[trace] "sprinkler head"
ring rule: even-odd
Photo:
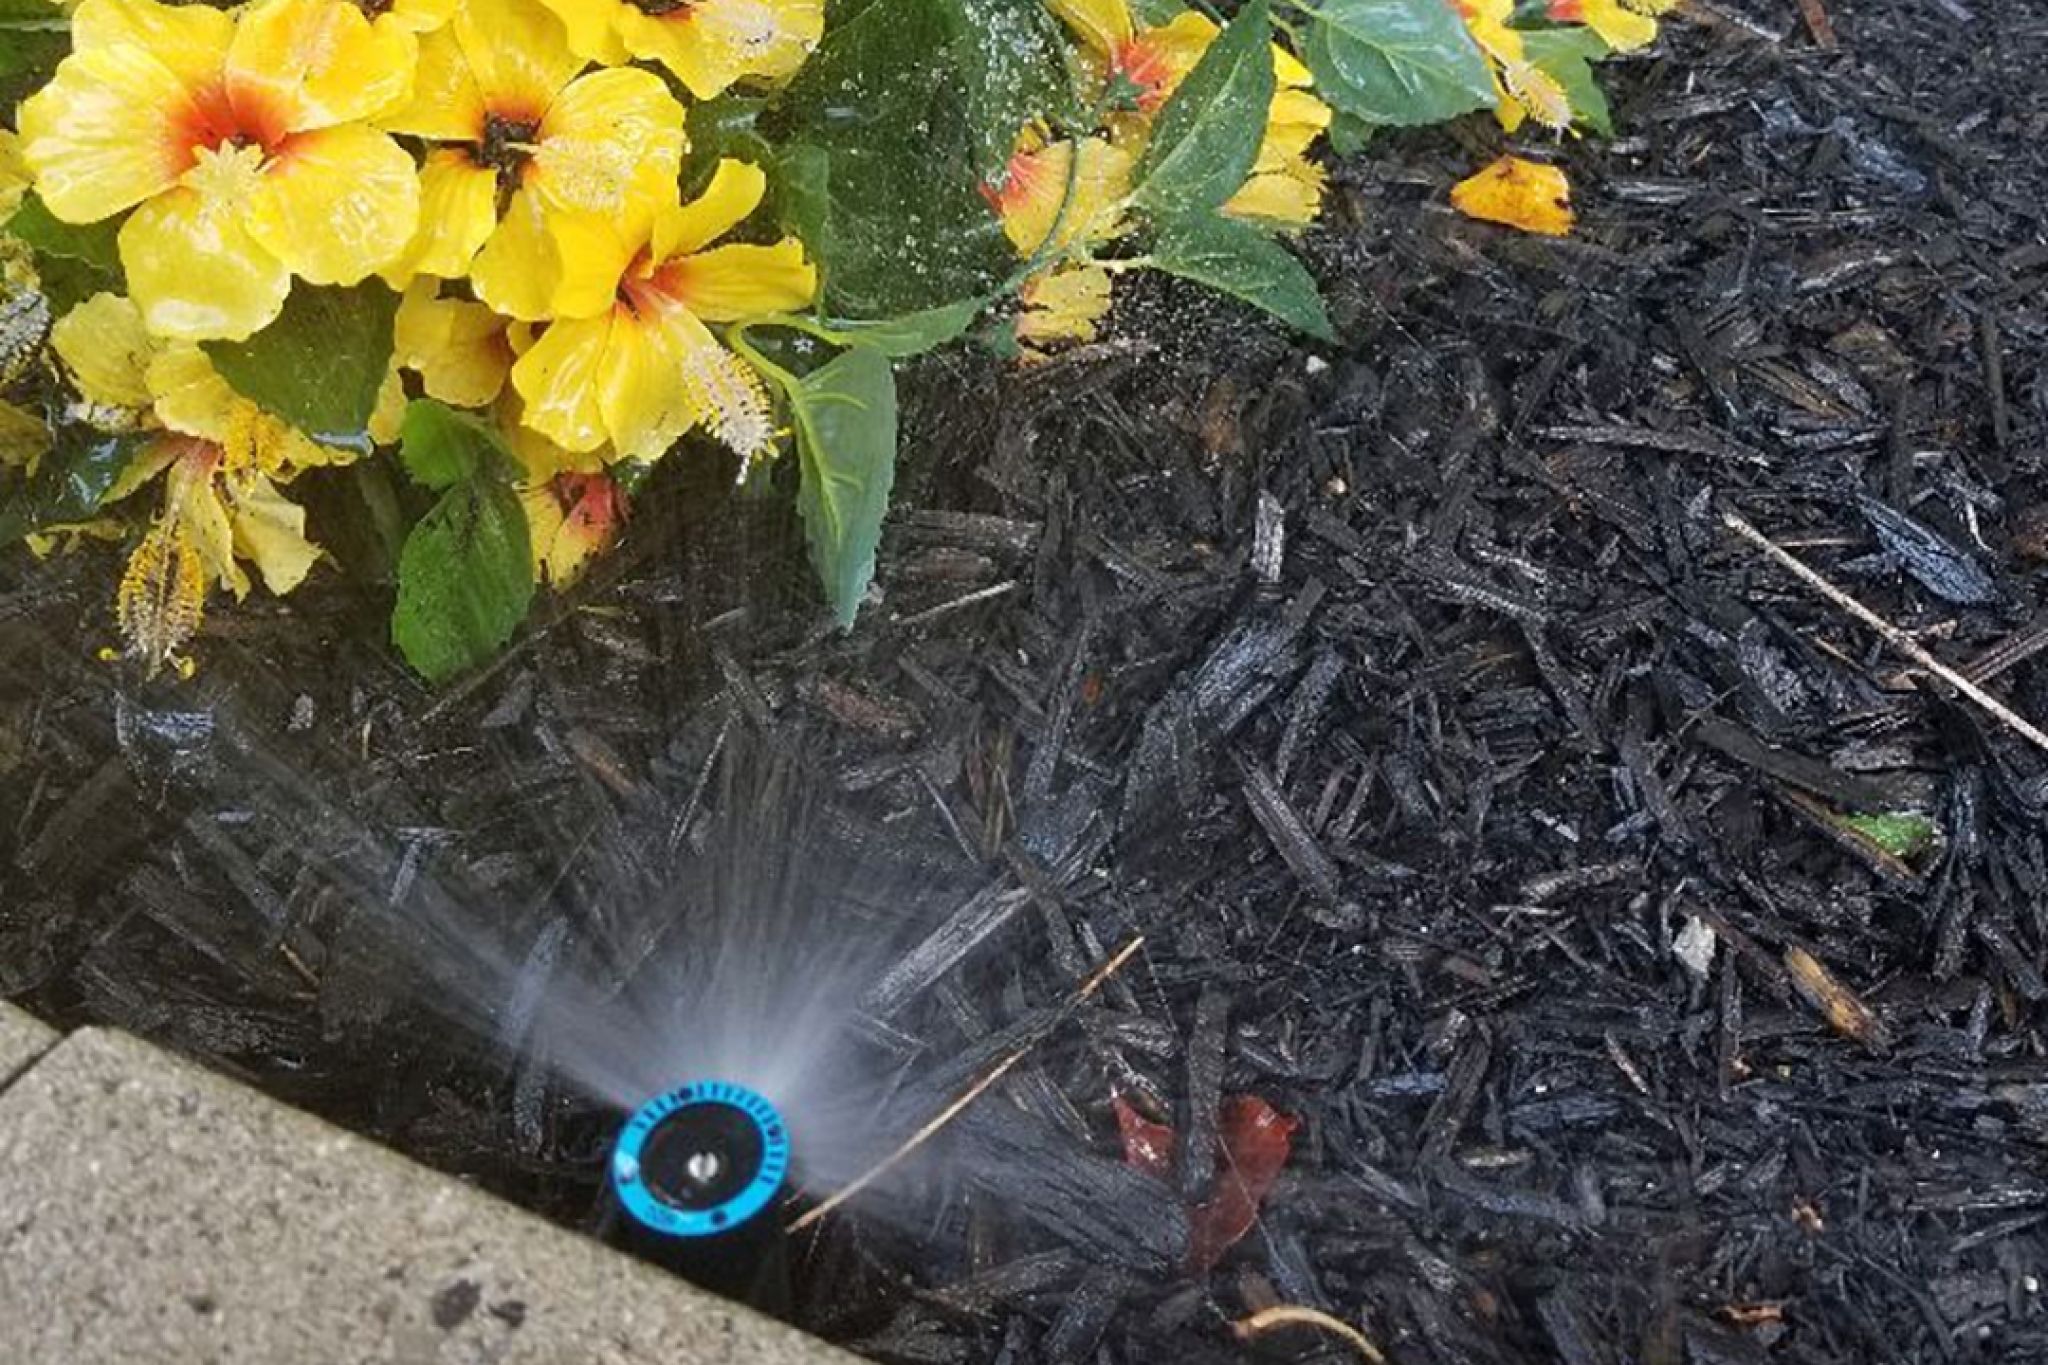
[[[790,1169],[788,1130],[773,1105],[755,1091],[728,1081],[695,1081],[646,1101],[627,1121],[616,1142],[608,1170],[609,1188],[626,1214],[650,1234],[677,1239],[716,1239],[739,1233],[772,1206]]]

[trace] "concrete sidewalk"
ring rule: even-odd
[[[91,1028],[63,1038],[0,1002],[0,1355],[10,1365],[201,1365],[391,1365],[603,1362],[607,1365],[857,1365],[853,1357],[679,1281],[357,1137],[125,1035]]]

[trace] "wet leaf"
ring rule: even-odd
[[[428,398],[409,403],[402,421],[400,455],[410,477],[427,487],[440,490],[485,470],[499,469],[499,459],[508,458],[496,434],[475,418]]]
[[[1560,168],[1507,155],[1452,188],[1452,203],[1467,216],[1542,235],[1563,236],[1571,231],[1575,221],[1569,200],[1569,183]]]
[[[9,108],[46,79],[70,47],[68,15],[49,0],[0,0],[0,108]]]
[[[1915,812],[1893,812],[1876,814],[1848,814],[1837,817],[1838,824],[1863,836],[1889,855],[1910,864],[1935,845],[1939,838],[1939,827],[1926,815]]]
[[[1208,215],[1171,221],[1161,225],[1148,257],[1155,268],[1231,295],[1266,312],[1312,337],[1327,341],[1336,339],[1313,278],[1291,253],[1256,228],[1236,220]]]
[[[39,463],[33,476],[0,502],[0,547],[8,546],[43,527],[79,521],[90,516],[146,441],[139,435],[111,436],[68,429]]]
[[[534,590],[528,531],[520,504],[508,485],[486,474],[454,483],[410,531],[399,559],[397,600],[392,619],[392,638],[410,665],[431,681],[440,682],[489,659],[503,645],[527,614]]]
[[[1611,51],[1593,30],[1579,26],[1526,31],[1522,35],[1525,56],[1532,64],[1558,82],[1569,102],[1574,121],[1606,137],[1613,134],[1611,111],[1592,65]]]
[[[1121,1095],[1112,1096],[1112,1108],[1117,1121],[1125,1162],[1136,1169],[1164,1180],[1170,1177],[1176,1144],[1174,1131],[1168,1126],[1146,1119]]]
[[[1299,1122],[1253,1094],[1227,1097],[1220,1106],[1218,1139],[1222,1153],[1218,1174],[1207,1199],[1191,1209],[1188,1269],[1196,1274],[1207,1272],[1255,1223],[1264,1199],[1291,1154],[1291,1137]],[[1146,1120],[1120,1095],[1112,1100],[1127,1165],[1163,1180],[1171,1175],[1178,1137],[1169,1126]]]
[[[788,394],[795,423],[801,475],[798,503],[814,568],[841,628],[851,627],[873,575],[876,551],[894,477],[897,436],[896,386],[888,358],[879,351],[857,345],[801,379]]]
[[[1490,66],[1454,8],[1443,0],[1327,0],[1310,11],[1301,54],[1314,75],[1317,93],[1338,111],[1369,123],[1408,126],[1438,122],[1495,105],[1496,94]]]
[[[981,299],[969,299],[878,321],[834,324],[836,329],[856,344],[894,358],[905,358],[929,351],[964,334],[985,307]]]
[[[295,284],[277,320],[244,342],[207,342],[204,348],[221,375],[242,394],[322,444],[363,451],[371,447],[368,426],[389,367],[398,295],[374,280],[348,289]]]
[[[1159,220],[1169,221],[1219,207],[1244,184],[1255,164],[1276,82],[1271,51],[1270,0],[1252,0],[1227,24],[1160,110],[1147,146],[1134,172],[1132,199]]]

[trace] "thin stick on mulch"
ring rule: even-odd
[[[1277,1305],[1257,1311],[1231,1324],[1233,1332],[1240,1340],[1248,1341],[1269,1330],[1292,1325],[1309,1326],[1337,1335],[1357,1350],[1370,1365],[1385,1365],[1385,1357],[1368,1337],[1342,1320],[1314,1308],[1298,1305]]]
[[[889,1155],[866,1172],[789,1224],[787,1231],[794,1233],[810,1227],[884,1176],[945,1127],[1032,1051],[1029,1044],[1012,1051],[992,1066]],[[1085,979],[1067,999],[1060,1013],[1062,1019],[1094,995],[1145,943],[1143,934],[1132,938]]]
[[[1738,513],[1727,511],[1722,515],[1722,523],[1836,605],[1879,633],[1890,644],[1961,693],[2047,754],[2048,734],[1921,646],[1911,635],[1889,622],[1765,536]]]

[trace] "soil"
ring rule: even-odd
[[[802,853],[734,832],[704,775],[735,734],[798,754],[822,804],[946,925],[907,946],[872,1004],[933,1077],[969,1075],[1014,1037],[1040,1040],[952,1138],[970,1158],[890,1215],[857,1211],[802,1248],[798,1320],[881,1361],[982,1363],[1354,1358],[1336,1337],[1296,1326],[1241,1343],[1231,1323],[1273,1303],[1324,1309],[1403,1362],[1969,1361],[2048,1358],[2047,755],[1727,530],[1733,512],[2026,717],[2047,718],[2048,9],[2035,0],[1694,0],[1653,53],[1611,67],[1619,137],[1560,146],[1582,217],[1574,237],[1536,240],[1460,219],[1443,192],[1503,144],[1488,122],[1384,139],[1335,171],[1328,223],[1305,239],[1345,343],[1307,351],[1230,309],[1160,286],[1135,293],[1112,340],[1025,373],[972,355],[935,358],[910,377],[905,457],[874,598],[850,635],[825,624],[784,498],[744,499],[710,456],[653,484],[624,547],[485,672],[437,695],[406,674],[384,641],[385,587],[328,571],[285,604],[258,598],[209,618],[196,680],[146,682],[91,657],[110,631],[105,552],[0,564],[0,992],[62,1022],[126,1026],[568,1220],[589,1208],[602,1118],[493,1043],[437,1024],[415,963],[335,867],[460,883],[514,946],[561,924],[619,959],[652,932],[619,887],[686,876],[725,839],[763,868]],[[1201,1274],[1181,1262],[1187,1204],[1212,1196],[1230,1097],[1249,1094],[1299,1122],[1252,1232]],[[1124,1169],[1113,1095],[1178,1134],[1165,1181]],[[1145,945],[1101,993],[1051,1029],[1032,1024],[1131,935]],[[1904,811],[1932,821],[1936,843],[1916,850],[1843,818]]]

